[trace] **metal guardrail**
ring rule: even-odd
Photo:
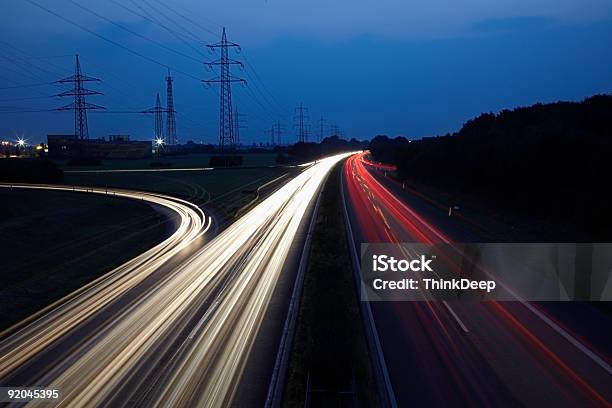
[[[378,334],[371,310],[370,303],[366,301],[358,301],[364,326],[369,350],[373,357],[372,362],[374,366],[376,381],[383,406],[396,408],[397,404],[385,361]],[[340,186],[346,225],[348,243],[350,249],[357,297],[360,292],[361,275],[359,257],[354,241],[354,237],[347,208],[344,190],[343,173],[341,170],[341,179]]]

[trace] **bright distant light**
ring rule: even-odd
[[[295,176],[196,251],[185,263],[177,263],[161,285],[152,285],[134,306],[116,316],[96,341],[70,354],[58,373],[52,372],[53,382],[66,396],[62,402],[67,405],[96,406],[113,397],[116,389],[130,379],[133,372],[144,364],[152,349],[181,330],[195,317],[202,293],[214,293],[217,288],[223,291],[221,298],[207,312],[206,319],[200,320],[171,362],[173,367],[166,372],[150,405],[163,406],[187,405],[185,401],[193,401],[193,406],[225,406],[233,395],[276,289],[292,253],[293,245],[327,176],[337,163],[349,155],[345,154],[322,159]],[[119,190],[117,194],[132,195],[137,198],[155,202],[163,200],[180,215],[180,226],[171,238],[105,275],[96,285],[85,287],[70,301],[61,303],[12,337],[0,344],[0,379],[17,369],[27,360],[45,355],[51,345],[71,337],[74,328],[112,302],[128,296],[127,292],[145,280],[169,259],[202,235],[204,214],[174,198]],[[241,273],[236,279],[225,280],[229,267]],[[106,190],[98,189],[99,194],[105,194]],[[199,383],[206,375],[207,381]]]
[[[20,137],[17,141],[17,145],[20,147],[24,147],[26,144],[26,140],[21,138]]]
[[[160,146],[164,144],[164,140],[162,138],[158,138],[155,140],[155,144],[158,146]]]

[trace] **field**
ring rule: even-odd
[[[213,154],[195,153],[197,154],[178,155],[174,155],[163,156],[159,158],[151,158],[131,160],[123,160],[119,159],[109,160],[103,160],[101,166],[89,166],[85,167],[73,166],[68,166],[66,161],[56,160],[57,165],[64,170],[90,170],[123,169],[148,169],[153,168],[152,163],[161,162],[169,164],[163,168],[204,168],[209,167],[209,161]],[[275,165],[276,153],[258,153],[256,154],[243,154],[243,167],[266,166]]]
[[[169,233],[170,225],[147,204],[122,199],[102,197],[79,193],[17,190],[0,190],[0,256],[4,263],[0,271],[0,331],[19,321],[158,243]],[[238,210],[258,198],[257,188],[291,170],[280,167],[261,167],[178,171],[140,171],[118,172],[94,171],[65,173],[64,184],[97,187],[111,187],[158,192],[183,198],[213,211],[221,227],[232,222]],[[114,165],[123,169],[137,169],[145,161],[115,161],[103,164],[108,169]],[[187,156],[193,166],[204,155]],[[252,163],[266,155],[250,155],[248,161]]]
[[[376,389],[358,305],[358,296],[355,290],[341,201],[339,172],[343,166],[339,165],[331,173],[323,190],[311,247],[308,268],[306,272],[292,352],[290,357],[284,401],[287,406],[301,406],[307,397],[317,406],[327,401],[338,401],[337,405],[379,406]]]
[[[81,193],[0,189],[0,257],[2,264],[0,271],[0,331],[17,322],[158,243],[169,233],[171,226],[148,204],[126,199],[104,197]]]
[[[279,167],[260,167],[256,168],[242,168],[203,170],[179,171],[107,172],[65,173],[64,183],[70,185],[125,188],[137,190],[158,192],[186,199],[194,203],[212,208],[224,216],[232,217],[237,210],[255,198],[257,187],[287,172],[287,170]]]

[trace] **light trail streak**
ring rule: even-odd
[[[35,383],[61,389],[64,396],[60,406],[114,406],[136,401],[136,405],[159,406],[227,406],[231,403],[249,354],[282,270],[289,257],[291,244],[299,236],[299,228],[330,170],[349,154],[341,154],[321,160],[307,168],[242,217],[135,299],[131,299],[129,305],[113,315],[88,338],[81,340],[57,366],[47,367]],[[63,326],[65,318],[60,313],[57,328],[45,330],[44,317],[39,319],[40,329],[14,339],[9,338],[13,346],[1,348],[0,373],[4,373],[24,362],[47,344],[47,339],[71,335]],[[83,313],[91,307],[88,301],[75,306],[76,312]],[[29,343],[41,344],[40,348],[32,349]],[[120,289],[110,282],[108,290]]]
[[[395,324],[389,327],[380,324],[383,347],[385,338],[398,337],[398,328],[405,328],[403,343],[428,343],[433,346],[425,361],[421,362],[423,377],[437,373],[445,375],[449,395],[455,393],[467,401],[477,396],[486,406],[500,397],[494,394],[486,395],[497,386],[483,388],[481,384],[494,381],[494,377],[485,375],[489,361],[483,362],[482,354],[494,362],[505,358],[491,352],[502,343],[505,355],[510,355],[524,367],[523,375],[549,371],[555,373],[544,380],[526,384],[514,379],[515,373],[500,366],[493,367],[503,380],[511,380],[517,399],[532,398],[534,402],[546,395],[551,402],[551,396],[558,397],[552,390],[562,390],[566,399],[574,404],[591,404],[595,406],[609,406],[605,388],[595,388],[602,376],[609,379],[610,366],[556,325],[546,322],[531,304],[517,297],[517,302],[477,302],[462,304],[454,301],[452,309],[449,302],[398,302],[394,304],[377,304],[375,308],[384,316],[383,323],[393,319]],[[389,170],[365,159],[366,152],[347,159],[344,171],[347,196],[362,236],[366,241],[394,243],[408,241],[428,243],[447,243],[452,242],[444,234],[405,204],[371,174],[366,165],[379,170]],[[455,319],[462,332],[447,324],[449,316]],[[539,321],[528,315],[518,307],[522,306],[535,314]],[[401,377],[395,381],[396,393],[403,387]],[[566,341],[582,353],[566,347]],[[438,388],[439,382],[432,380],[433,388]],[[597,365],[586,361],[585,356]],[[430,383],[424,382],[426,388]]]
[[[177,213],[181,217],[178,227],[172,235],[162,242],[78,290],[61,299],[37,314],[37,319],[0,343],[0,379],[65,334],[116,298],[145,279],[149,274],[208,230],[211,224],[211,217],[206,217],[200,209],[182,200],[162,195],[115,189],[97,189],[50,185],[30,185],[24,184],[16,185],[0,184],[4,188],[32,189],[83,192],[142,200],[165,207]]]
[[[414,211],[399,200],[387,189],[371,175],[369,171],[365,168],[365,164],[380,166],[364,160],[366,153],[361,153],[350,158],[347,162],[345,168],[345,179],[349,186],[349,193],[354,203],[360,203],[358,207],[363,213],[362,219],[366,217],[365,212],[370,212],[371,224],[365,231],[369,242],[385,242],[390,241],[388,237],[380,235],[376,221],[378,217],[384,217],[378,206],[371,201],[373,197],[401,226],[407,232],[419,242],[428,243],[449,243],[450,239]],[[395,235],[388,227],[384,235]],[[398,242],[391,238],[390,242]],[[378,212],[378,216],[371,214]],[[369,198],[369,204],[365,198]],[[385,225],[389,225],[385,220]]]

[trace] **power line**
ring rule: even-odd
[[[203,128],[209,125],[203,125],[180,113],[181,112],[177,112],[175,113],[194,124]],[[176,69],[173,69],[176,71],[193,79],[195,79],[199,81],[199,79],[192,75]],[[157,19],[150,20],[152,19],[148,19],[148,21],[150,21],[156,24],[163,26],[162,24],[154,21]],[[151,62],[155,62],[159,65],[161,65],[167,67],[167,65],[160,62],[153,61]],[[135,3],[134,4],[135,6],[139,8],[145,12],[144,9]],[[149,57],[144,56],[144,58],[150,61],[153,59],[147,58]],[[128,49],[128,50],[135,54],[135,51],[132,51]],[[145,16],[139,15],[143,18]],[[128,47],[124,47],[122,48],[126,48]],[[116,1],[115,4],[117,4]]]
[[[265,94],[260,89],[256,82],[259,82],[265,91],[272,97],[272,101],[278,105],[284,113],[280,116],[286,115],[288,111],[281,106],[265,86],[254,67],[247,59],[243,53],[246,66],[253,71],[253,76],[247,71],[245,71],[246,75],[252,80],[251,83],[254,84],[254,88],[247,87],[247,96],[254,101],[256,105],[261,108],[263,113],[273,120],[273,116],[269,115],[269,109],[278,112],[277,108]],[[188,22],[206,32],[216,36],[216,34],[208,28],[188,17],[180,13],[169,6],[165,3],[158,0],[152,0],[156,3]],[[141,0],[154,10],[177,26],[188,33],[191,37],[197,41],[199,40],[198,36],[190,30],[186,28],[184,24],[179,23],[152,5],[149,0]],[[254,91],[258,93],[263,98],[261,98],[269,107],[264,106]],[[214,21],[213,24],[217,25]],[[156,19],[158,23],[160,21]]]
[[[173,9],[163,2],[158,0],[153,0],[157,3],[163,6],[175,14],[197,27],[211,35],[215,37],[217,36],[216,32],[202,25],[198,22],[185,15],[180,13]],[[222,28],[222,25],[215,23],[208,19],[208,20],[219,28]],[[189,11],[185,9],[187,12]]]
[[[185,44],[201,55],[204,55],[200,50],[192,46],[183,36],[183,35],[172,29],[163,23],[146,10],[138,5],[137,5],[133,2],[138,8],[149,16],[151,21],[159,26],[163,28]],[[199,37],[189,30],[183,25],[180,24],[147,1],[145,0],[145,4],[150,8],[170,22],[183,31],[187,33],[191,40],[197,43],[202,43]],[[111,0],[115,2],[117,0]]]
[[[243,51],[243,57],[246,63],[247,67],[252,70],[256,80],[260,83],[262,87],[270,97],[270,100],[276,103],[277,107],[285,114],[291,112],[284,107],[283,107],[274,96],[268,89],[263,81],[253,66],[248,59],[246,54]],[[273,106],[267,99],[263,93],[261,93],[270,105]],[[255,84],[256,88],[258,86]],[[254,83],[257,81],[253,81]]]
[[[167,124],[166,132],[167,142],[173,146],[177,144],[176,133],[176,124],[174,103],[173,90],[173,80],[171,76],[169,70],[166,79],[167,88],[166,97],[166,109],[167,119],[166,126]]]
[[[145,110],[140,113],[154,114],[154,135],[156,140],[164,140],[163,129],[163,119],[162,114],[165,110],[162,108],[160,100],[159,93],[157,93],[156,98],[155,106],[151,108]]]
[[[281,145],[282,143],[282,138],[281,138],[283,131],[284,133],[284,128],[282,128],[280,122],[277,121],[276,123],[271,126],[271,128],[265,131],[265,134],[270,136],[271,138],[271,144],[272,146]]]
[[[55,73],[61,76],[61,72],[65,68],[49,61],[44,61],[44,57],[39,58],[32,56],[25,51],[0,40],[0,42],[5,44],[21,54],[19,57],[24,59],[28,57],[33,60],[41,59],[48,66],[53,67],[53,71],[28,62],[28,65],[37,67],[37,69]],[[125,81],[121,78],[109,72],[106,74],[113,77],[125,86],[135,90],[135,92],[127,93],[110,83],[105,84],[107,87],[118,92],[121,100],[131,99],[143,92],[142,90],[135,87],[133,83]],[[177,115],[181,116],[184,120],[189,122],[197,127],[184,125],[182,127],[199,134],[206,133],[210,133],[206,130],[210,124],[203,124],[193,120],[188,117],[176,112]],[[26,113],[55,112],[55,109],[34,109],[25,107],[21,108],[9,107],[0,113]],[[124,114],[138,114],[142,113],[142,109],[136,109],[132,106],[127,106],[122,103],[118,104],[128,108],[129,109],[117,110],[92,111],[89,113]],[[8,98],[2,99],[2,101],[55,98],[57,95],[46,95],[40,92],[44,96],[36,97]],[[37,84],[26,84],[8,88],[19,88],[32,86]],[[53,82],[45,82],[40,85],[58,85]],[[166,135],[171,139],[172,131]],[[168,124],[173,124],[171,119]]]
[[[11,113],[38,113],[49,112],[53,112],[54,110],[45,109],[35,110],[27,110],[23,109],[21,110],[0,110],[0,114]]]
[[[324,138],[325,133],[325,129],[327,126],[327,120],[322,117],[324,116],[321,116],[320,120],[319,118],[319,124],[320,128],[319,137],[318,141],[321,142]]]
[[[232,106],[231,84],[235,82],[246,83],[244,79],[232,76],[230,72],[230,66],[235,65],[243,66],[241,62],[229,58],[229,48],[241,49],[238,44],[228,41],[224,27],[222,33],[222,38],[220,42],[208,45],[211,50],[221,49],[221,55],[219,59],[211,62],[206,63],[209,67],[216,66],[220,66],[220,75],[212,79],[202,81],[208,85],[215,83],[220,83],[220,108],[219,131],[219,149],[223,154],[226,147],[235,148],[234,128]]]
[[[10,62],[11,66],[2,65],[2,68],[13,72],[24,77],[28,77],[28,80],[33,80],[38,81],[42,80],[41,75],[31,70],[25,66],[22,61],[20,61],[18,56],[14,56],[12,57],[6,54],[0,55],[0,57]],[[28,64],[30,66],[34,66],[33,64]]]
[[[143,39],[152,43],[168,51],[192,60],[197,62],[201,62],[199,60],[189,55],[169,47],[159,42],[141,34],[130,29],[90,9],[82,5],[74,0],[67,0],[71,3],[85,11],[115,26],[133,35]]]
[[[284,133],[284,128],[282,128],[280,122],[277,122],[275,126],[277,141],[278,145],[282,145],[282,133]]]
[[[100,39],[124,50],[145,60],[168,69],[172,68],[174,72],[177,72],[192,79],[200,81],[197,77],[181,70],[172,67],[153,58],[147,56],[124,45],[106,37],[95,32],[82,25],[71,20],[45,7],[33,0],[26,0],[27,2],[70,24],[75,26],[88,33],[95,36]]]
[[[135,91],[134,94],[141,94],[145,92],[144,89],[135,86],[133,82],[126,81],[122,77],[118,76],[107,70],[105,75],[109,75],[122,84],[122,85]],[[212,125],[209,123],[204,124],[198,121],[194,120],[190,117],[180,112],[175,111],[175,115],[181,117],[185,121],[187,121],[196,126],[203,129],[207,128]],[[111,85],[110,83],[106,82],[107,86],[109,86],[128,99],[133,99],[133,94],[129,94],[120,88]],[[139,100],[143,105],[147,103],[144,98],[140,95]],[[143,109],[130,109],[135,113],[141,113]],[[191,129],[196,129],[193,127],[188,127]]]
[[[75,114],[75,136],[81,141],[88,138],[87,110],[105,109],[104,107],[86,102],[84,96],[101,95],[100,92],[91,90],[84,88],[83,82],[100,82],[99,78],[90,77],[82,74],[78,53],[75,58],[75,75],[56,81],[58,83],[72,83],[74,87],[70,90],[56,95],[61,97],[66,96],[74,96],[74,102],[56,109],[60,111],[65,110],[74,110]]]
[[[333,124],[332,126],[331,124],[330,136],[332,136],[341,137],[342,133],[341,129],[340,128],[337,124]]]
[[[26,88],[42,86],[47,85],[52,85],[52,83],[50,82],[42,82],[44,83],[25,84],[21,84],[13,86],[5,87],[1,87],[0,90],[17,89],[22,88]]]
[[[30,61],[26,62],[26,57],[36,60],[41,60],[50,66],[59,68],[59,70],[64,71],[64,68],[48,61],[44,61],[44,58],[39,58],[32,55],[18,47],[5,41],[0,40],[1,43],[13,50],[13,52],[17,52],[21,55],[14,55],[14,57],[19,59],[19,61],[24,62],[30,67],[38,69],[40,71],[50,73],[50,74],[59,76],[63,73],[54,70],[50,70]],[[35,88],[35,92],[43,96],[38,99],[47,98],[57,98],[57,95],[48,95]],[[35,73],[30,70],[27,70],[33,78],[40,80],[43,79],[40,75]],[[57,85],[57,82],[50,82],[49,85]],[[18,63],[14,65],[23,68],[24,67]],[[34,109],[23,109],[25,110],[34,111]],[[29,98],[20,98],[18,99],[25,100]],[[34,99],[36,97],[30,97],[30,99]],[[15,81],[9,80],[13,83]]]
[[[308,121],[308,114],[307,112],[308,110],[301,102],[300,105],[295,109],[297,113],[294,117],[294,120],[298,122],[293,126],[298,128],[298,133],[297,137],[299,142],[303,143],[307,142],[308,136],[308,126],[306,122]]]
[[[0,99],[0,102],[5,102],[22,100],[26,100],[43,99],[47,99],[56,96],[36,96],[34,97],[22,97],[12,98]]]
[[[274,110],[278,112],[277,107],[272,104],[268,98],[260,89],[256,82],[258,81],[266,92],[273,98],[272,94],[268,91],[253,65],[246,59],[246,55],[244,55],[246,66],[253,71],[253,76],[247,71],[245,71],[246,75],[252,80],[251,83],[254,84],[254,88],[247,87],[247,96],[254,101],[256,105],[261,108],[263,113],[273,120],[273,116],[269,115],[269,110]],[[176,11],[165,3],[158,0],[152,0],[186,21],[187,21],[206,32],[216,36],[214,32],[190,18]],[[181,24],[153,6],[148,0],[141,0],[146,4],[161,15],[186,32],[195,40],[199,41],[198,36],[190,30],[186,28],[184,24]],[[269,107],[264,106],[254,91],[258,93]],[[272,99],[285,113],[281,114],[281,116],[287,114],[285,109],[274,99]],[[159,20],[155,19],[160,25]]]
[[[47,7],[35,0],[26,0],[31,4],[63,21],[76,27],[108,43],[140,58],[147,61],[163,67],[167,69],[171,68],[179,74],[195,80],[199,80],[194,75],[172,67],[171,66],[98,33],[90,29],[86,26],[70,19]],[[256,81],[253,81],[254,85],[254,89],[248,88],[246,95],[255,102],[256,106],[260,107],[265,115],[269,116],[269,109],[276,109],[272,102],[275,102],[280,108],[280,104],[274,99],[269,99],[261,89],[273,98],[272,94],[268,90],[251,63],[247,64],[252,71]],[[79,3],[73,0],[69,0],[76,6],[134,35],[151,41],[176,54],[181,52],[173,49],[157,42],[121,24],[117,23]],[[178,38],[183,35],[165,24],[151,14],[147,17],[131,8],[123,7],[125,9],[144,18],[148,21],[158,25]],[[152,0],[157,4],[162,6],[182,19],[207,32],[212,34],[211,30],[195,21],[186,15],[175,10],[163,3],[157,0]],[[169,21],[179,27],[190,35],[195,38],[195,34],[182,24],[171,18],[162,12],[159,8],[155,7],[147,1],[146,4]],[[183,117],[193,123],[202,126],[189,118],[177,112],[177,115]],[[24,87],[24,85],[18,85],[14,87],[5,87],[9,89]],[[181,53],[191,59],[195,59],[187,54]],[[185,43],[195,50],[187,41],[182,41]],[[262,89],[257,85],[256,82],[260,82]],[[115,0],[111,0],[116,4],[122,6]],[[36,84],[35,86],[47,85],[45,84]],[[263,100],[269,107],[265,106],[262,102]],[[27,86],[34,86],[34,84],[27,84]],[[254,92],[255,90],[259,95],[258,97]],[[145,11],[141,6],[140,10]]]
[[[164,24],[141,6],[133,1],[132,2],[142,13],[134,10],[115,0],[109,0],[114,4],[131,13],[142,18],[147,21],[156,25],[162,28],[166,31],[171,34],[176,38],[195,52],[201,55],[204,55],[199,49],[195,47],[188,41],[184,39],[181,35],[171,28]],[[195,36],[192,40],[199,42],[199,40]],[[147,4],[155,10],[148,2]]]
[[[2,40],[0,41],[3,45],[22,55],[16,57],[25,62],[30,66],[39,70],[40,71],[45,72],[51,75],[61,75],[56,71],[52,71],[46,68],[43,68],[39,65],[30,61],[33,60],[43,61],[50,65],[55,65],[48,61],[48,58],[42,57],[36,57],[21,49],[12,44]],[[73,54],[68,56],[73,57]],[[59,58],[60,56],[54,57]]]
[[[235,106],[234,111],[234,133],[235,143],[236,145],[240,145],[240,129],[246,129],[247,127],[246,123],[245,114],[239,113],[237,106]]]
[[[160,21],[134,2],[132,3],[141,10],[149,15],[149,17],[143,15],[118,3],[114,0],[113,1],[114,3],[131,12],[163,28],[168,31],[188,45],[193,49],[196,49],[189,44],[177,33],[162,23]],[[264,113],[268,114],[268,109],[260,101],[249,87],[247,96],[249,96],[255,103],[261,107]],[[275,110],[276,108],[270,101],[266,95],[260,90],[255,81],[253,81],[255,91],[260,94],[271,109]],[[166,15],[147,1],[143,0],[148,6],[175,24],[179,24],[177,22]],[[254,67],[247,62],[248,66],[252,70],[255,77],[262,85],[267,92],[271,95],[261,80]],[[187,31],[192,37],[197,39],[196,35],[183,26],[180,27]],[[122,26],[121,27],[138,36],[145,37]],[[157,2],[173,12],[175,11],[163,3]],[[95,14],[108,21],[108,19],[96,13]],[[247,71],[247,75],[252,78],[251,76]],[[75,0],[70,0],[73,4]],[[276,102],[279,107],[281,105]]]

